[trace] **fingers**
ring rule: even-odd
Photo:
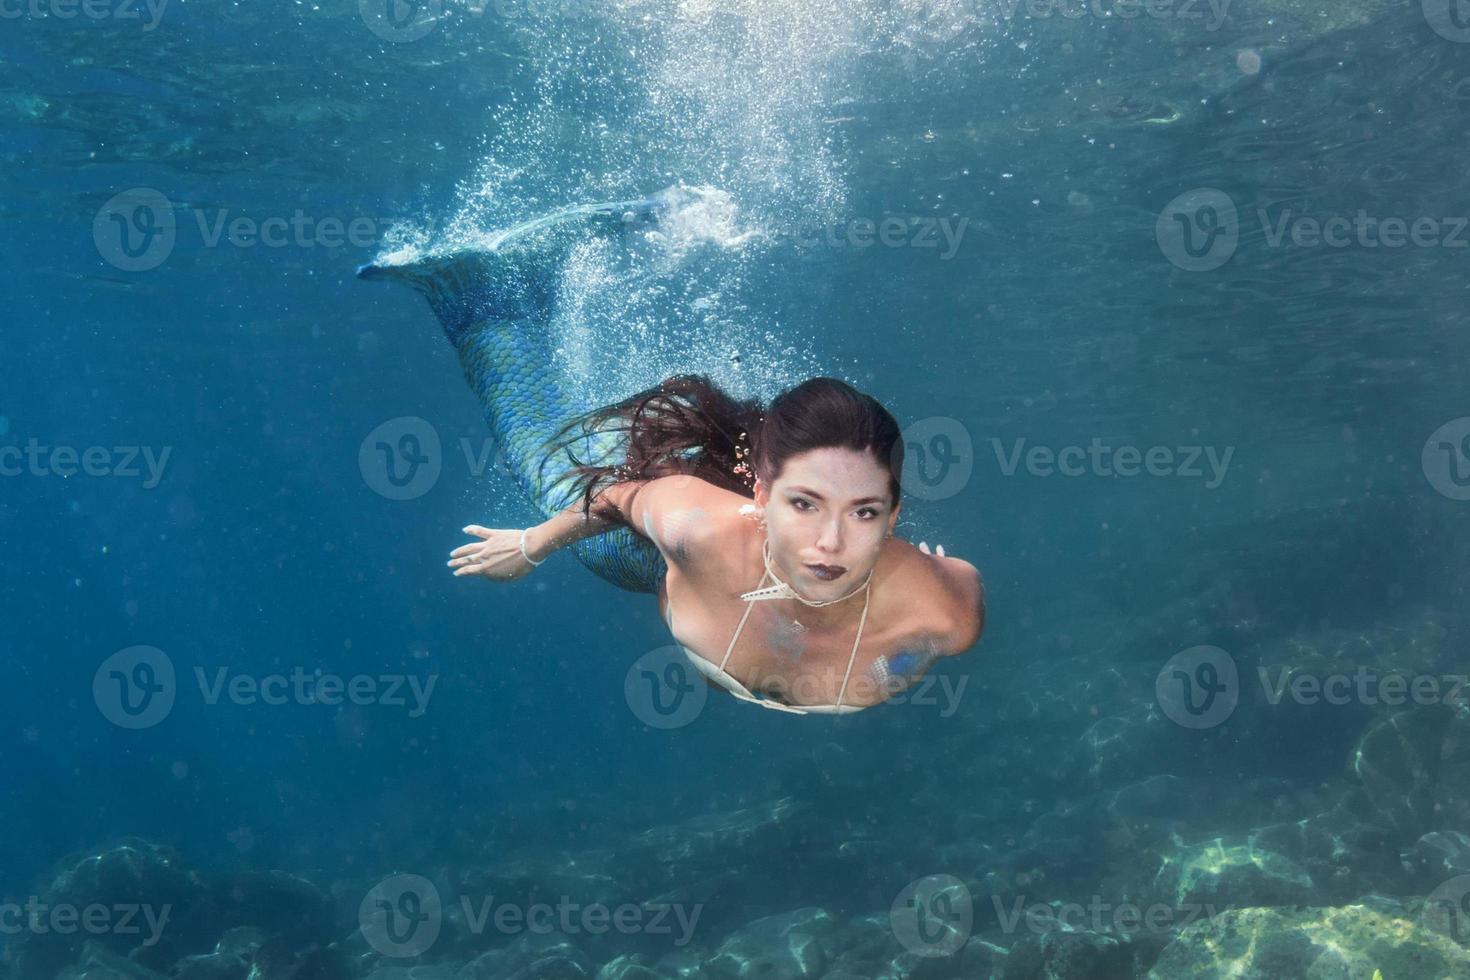
[[[488,538],[491,534],[495,533],[492,529],[488,529],[482,526],[472,524],[463,528],[463,533],[476,535],[482,538]]]
[[[927,555],[931,553],[928,546],[926,542],[921,541],[919,544],[919,550],[923,553]]]
[[[937,555],[941,557],[945,557],[945,551],[943,545],[937,545]]]

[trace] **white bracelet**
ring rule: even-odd
[[[523,530],[520,539],[520,549],[521,553],[526,560],[534,566],[544,563],[546,559],[539,561],[532,559],[527,552],[525,546],[525,536],[529,528]]]

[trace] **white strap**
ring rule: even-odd
[[[836,704],[838,710],[842,707],[846,688],[848,685],[860,642],[869,606],[870,589],[865,596],[864,606],[855,640]],[[864,588],[867,589],[866,582]]]

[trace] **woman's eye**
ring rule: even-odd
[[[805,508],[799,505],[803,505],[810,506],[809,502],[802,499],[797,499],[793,501],[793,506],[798,506],[796,507],[800,510]]]
[[[872,520],[878,516],[878,512],[871,508],[864,508],[858,513],[868,515],[864,520]]]

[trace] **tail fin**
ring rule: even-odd
[[[482,245],[405,256],[389,255],[358,268],[357,277],[368,280],[393,280],[406,283],[425,295],[449,336],[456,345],[468,326],[483,320],[544,319],[549,316],[560,266],[570,248],[589,234],[617,233],[656,223],[671,208],[690,195],[681,185],[674,185],[644,199],[569,207],[486,236]]]
[[[487,249],[462,249],[418,256],[406,261],[396,261],[390,256],[362,266],[357,270],[357,277],[367,280],[386,280],[402,282],[424,294],[452,342],[457,345],[465,330],[473,323],[487,319],[510,320],[533,315],[536,310],[548,308],[551,302],[552,276],[529,276],[507,257]]]

